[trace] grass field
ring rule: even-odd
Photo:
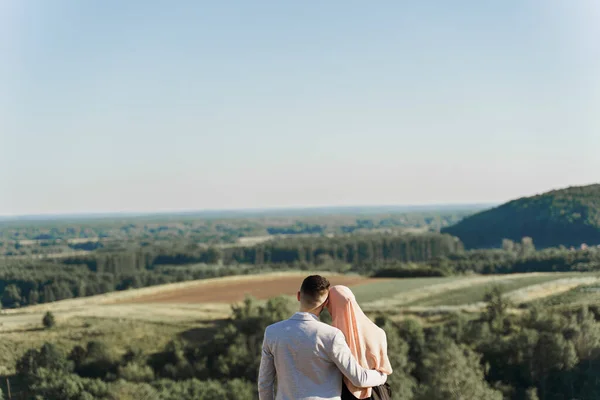
[[[505,294],[520,289],[534,285],[538,285],[570,277],[579,276],[576,274],[551,274],[553,275],[529,276],[524,276],[520,279],[510,279],[500,280],[490,283],[482,283],[463,288],[451,290],[430,297],[406,304],[408,306],[426,306],[431,307],[447,305],[457,305],[468,304],[482,301],[485,295],[493,286],[498,286]]]
[[[0,375],[5,375],[12,372],[16,361],[27,349],[40,347],[44,342],[51,342],[64,351],[70,351],[75,345],[81,345],[91,341],[100,341],[106,344],[115,351],[115,356],[120,356],[130,348],[135,348],[148,351],[154,351],[164,347],[168,341],[204,326],[208,327],[211,323],[207,322],[200,324],[189,321],[185,323],[177,323],[151,322],[132,319],[118,318],[76,317],[62,321],[55,329],[47,330],[37,327],[31,327],[7,331],[0,333]]]
[[[153,322],[165,320],[178,321],[220,318],[228,314],[230,304],[240,301],[248,294],[263,300],[278,295],[294,296],[307,272],[299,272],[230,277],[178,283],[112,293],[91,297],[67,300],[18,309],[0,311],[0,331],[12,330],[30,326],[38,326],[44,312],[51,311],[61,320],[78,317],[123,318]],[[579,286],[594,283],[598,278],[593,274],[559,273],[532,273],[534,274],[488,275],[484,276],[474,275],[434,278],[388,279],[370,279],[354,275],[325,274],[333,284],[343,284],[351,287],[365,311],[382,311],[395,312],[408,307],[425,307],[456,306],[480,302],[490,285],[498,284],[518,302],[527,302],[566,292]]]
[[[420,289],[429,286],[454,282],[465,279],[465,276],[455,276],[451,277],[414,278],[406,279],[383,279],[361,284],[352,288],[354,294],[358,302],[363,304],[395,296],[397,294]]]
[[[584,304],[600,304],[600,282],[587,285],[582,285],[571,289],[562,293],[551,295],[532,302],[533,305],[545,307],[572,307]]]
[[[527,274],[493,275],[479,276],[475,275],[458,277],[438,278],[405,279],[362,285],[353,289],[367,312],[383,311],[390,312],[410,308],[416,312],[416,307],[424,311],[428,308],[438,308],[443,307],[448,310],[459,310],[461,306],[468,305],[472,312],[482,307],[481,302],[487,290],[493,285],[499,285],[510,299],[517,303],[524,303],[567,291],[579,286],[593,283],[599,279],[597,274],[559,273],[532,273]]]

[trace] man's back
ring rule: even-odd
[[[260,400],[273,400],[274,378],[277,377],[277,400],[305,400],[340,399],[342,384],[342,372],[358,386],[373,386],[381,384],[386,380],[378,372],[363,370],[352,356],[341,331],[319,321],[316,316],[308,313],[296,313],[292,318],[269,326],[265,332],[259,379],[259,390]]]

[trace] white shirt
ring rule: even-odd
[[[362,368],[351,353],[343,334],[340,330],[319,321],[314,314],[298,312],[289,319],[267,327],[263,343],[262,354],[258,380],[259,400],[340,400],[342,388],[342,373],[357,387],[371,387],[381,385],[386,382],[387,376],[377,371]],[[277,392],[275,396],[275,381],[277,377]]]

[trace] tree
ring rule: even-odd
[[[552,374],[558,372],[571,370],[578,362],[576,351],[573,343],[565,339],[562,333],[542,332],[537,343],[534,353],[534,359],[532,367],[532,371],[533,375],[539,383],[540,395],[544,400],[552,392],[551,386],[556,383],[552,378]]]
[[[20,288],[16,284],[11,284],[6,286],[3,293],[2,298],[2,304],[6,307],[19,307],[22,301]]]
[[[85,356],[77,369],[77,371],[81,376],[91,378],[103,378],[107,376],[107,374],[116,372],[115,370],[116,366],[113,361],[110,353],[110,349],[102,342],[92,341],[87,344],[85,351]]]
[[[206,255],[206,263],[209,264],[217,264],[221,263],[223,256],[223,255],[222,251],[218,248],[214,247],[211,247],[207,250]]]
[[[56,321],[54,315],[49,310],[44,316],[42,321],[43,325],[46,329],[50,329],[54,327],[56,325]]]
[[[72,371],[72,363],[66,358],[64,354],[57,349],[56,346],[50,343],[45,343],[39,350],[33,349],[28,350],[16,363],[16,368],[17,374],[25,378],[30,378],[36,375],[40,369],[51,371],[68,372]]]
[[[63,372],[41,369],[32,380],[28,387],[28,393],[36,396],[31,398],[50,400],[90,400],[99,399],[106,400],[111,399],[110,394],[110,389],[106,383],[99,380],[82,378],[74,374],[68,374]]]
[[[531,237],[523,237],[521,241],[520,256],[523,257],[535,252],[535,246]]]
[[[502,242],[502,249],[508,252],[513,252],[515,249],[515,242],[509,239],[503,239]]]
[[[213,380],[201,381],[196,379],[192,379],[180,381],[166,380],[155,382],[154,386],[159,393],[160,399],[167,400],[193,400],[226,399],[230,398],[224,385],[217,381]]]
[[[502,393],[490,387],[484,378],[484,370],[480,363],[480,356],[465,346],[460,346],[450,341],[436,351],[430,351],[424,360],[425,372],[425,378],[421,385],[417,399],[422,400],[469,400],[473,399],[502,400]]]
[[[387,342],[387,351],[393,371],[392,375],[389,376],[388,381],[393,390],[394,399],[409,400],[413,399],[414,393],[416,389],[416,383],[415,379],[411,374],[414,368],[414,363],[411,362],[409,356],[409,345],[399,335],[396,327],[391,320],[384,318],[377,318],[376,323],[386,332]]]
[[[150,366],[141,364],[136,362],[130,362],[123,366],[118,366],[117,376],[127,381],[140,383],[145,382],[151,382],[154,378],[154,372]]]
[[[539,399],[536,387],[531,387],[533,388],[529,388],[526,392],[526,395],[525,400],[539,400]]]
[[[34,305],[38,303],[40,298],[39,292],[37,290],[33,289],[29,292],[28,297],[28,305]]]
[[[588,307],[584,306],[578,311],[576,315],[572,317],[569,326],[569,336],[571,337],[574,344],[577,355],[580,360],[590,360],[597,359],[600,354],[600,324],[597,323],[595,319],[594,314],[589,311]]]
[[[425,334],[422,326],[419,321],[412,318],[407,318],[401,322],[398,331],[400,336],[408,345],[408,352],[409,358],[418,364],[417,367],[422,363],[426,340],[425,339]]]
[[[510,302],[505,298],[503,296],[502,290],[499,286],[495,285],[488,291],[484,297],[484,301],[487,303],[485,315],[493,331],[499,332],[504,330],[504,324],[507,311],[510,306]]]
[[[71,351],[68,357],[68,359],[74,363],[74,367],[77,371],[81,366],[85,360],[86,356],[86,349],[79,345],[76,345]]]
[[[111,387],[109,399],[113,400],[159,400],[159,394],[152,386],[142,383],[119,382],[112,387]]]

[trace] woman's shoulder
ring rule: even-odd
[[[383,338],[387,338],[387,335],[384,329],[378,326],[374,326],[376,327],[376,331],[379,335],[379,336]]]

